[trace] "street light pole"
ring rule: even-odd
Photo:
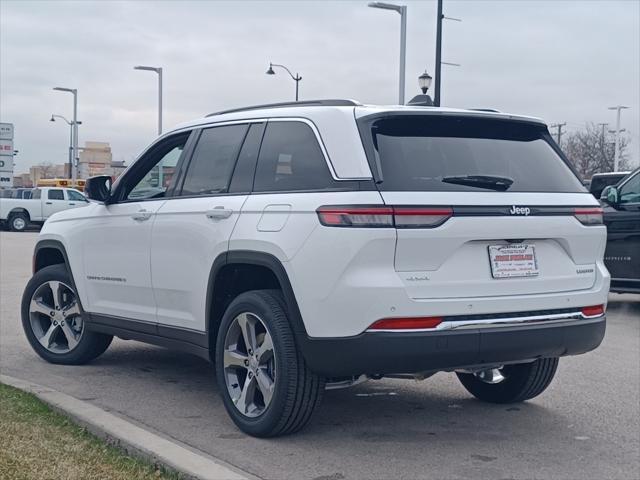
[[[69,151],[68,160],[69,168],[68,177],[70,179],[72,179],[73,159],[73,149],[74,127],[74,123],[69,121],[64,116],[60,115],[52,114],[50,121],[54,123],[56,118],[61,119],[70,126],[70,131]],[[77,124],[82,124],[82,122],[78,121]]]
[[[73,119],[71,127],[72,130],[73,158],[71,169],[71,173],[72,185],[76,186],[77,177],[78,155],[78,132],[77,109],[77,89],[73,89],[61,87],[54,87],[53,90],[71,93],[73,94]]]
[[[615,135],[615,142],[614,165],[614,172],[618,170],[619,166],[620,152],[620,134],[622,130],[620,129],[621,117],[621,110],[630,108],[628,107],[619,105],[617,106],[607,108],[610,110],[617,110],[617,115]]]
[[[376,8],[390,10],[398,12],[401,16],[400,47],[400,59],[399,82],[399,105],[404,105],[405,93],[405,81],[406,59],[406,29],[407,7],[403,5],[398,5],[379,2],[372,2],[367,5],[372,8]]]
[[[163,70],[161,67],[141,66],[135,66],[134,69],[137,70],[152,71],[158,73],[158,135],[161,135],[162,131],[162,123],[163,105],[162,107],[163,94],[162,89],[163,91]]]
[[[442,44],[442,21],[444,16],[443,13],[443,0],[438,0],[437,5],[437,20],[436,43],[435,75],[434,98],[434,105],[440,107],[441,87],[441,70],[442,62],[441,58]]]
[[[276,67],[284,69],[291,77],[295,81],[296,85],[295,90],[295,101],[297,102],[299,99],[299,83],[302,78],[298,73],[294,76],[290,70],[285,66],[280,64],[276,64],[270,63],[269,69],[265,73],[268,75],[275,75],[275,72],[272,67]]]
[[[163,97],[163,71],[162,67],[140,66],[135,66],[134,69],[137,70],[152,71],[158,73],[158,136],[162,135],[162,126],[163,104],[162,105]],[[162,187],[163,183],[163,165],[162,160],[158,166],[158,186]]]

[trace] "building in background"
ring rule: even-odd
[[[31,188],[35,186],[31,180],[30,173],[24,173],[22,174],[14,175],[13,180],[13,186],[17,188]]]
[[[126,168],[124,161],[113,161],[110,144],[106,142],[87,141],[81,149],[78,168],[78,179],[86,179],[92,176],[107,175],[117,178]],[[45,162],[29,167],[29,173],[13,175],[13,162],[11,162],[11,171],[7,171],[7,176],[11,181],[11,185],[2,183],[2,186],[9,186],[13,185],[27,188],[37,186],[41,180],[56,179],[70,179],[69,163],[55,164]],[[4,170],[1,175],[4,176]]]
[[[69,168],[68,164],[56,164],[44,163],[30,167],[28,174],[32,185],[36,186],[41,179],[69,178]]]
[[[14,132],[14,126],[10,123],[0,123],[0,188],[9,188],[13,186],[14,166],[14,148],[13,144]]]
[[[80,150],[78,169],[78,178],[87,178],[98,175],[110,175],[116,177],[124,170],[123,162],[113,162],[110,144],[107,142],[87,141],[84,146]]]

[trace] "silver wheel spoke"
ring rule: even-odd
[[[45,348],[49,349],[50,347],[52,338],[55,332],[57,331],[58,327],[52,323],[51,323],[48,329],[45,333],[40,339],[39,337],[39,341]]]
[[[223,346],[222,359],[227,392],[238,411],[247,417],[254,418],[263,414],[269,407],[275,393],[277,377],[275,349],[272,337],[264,321],[256,313],[245,312],[236,315],[227,330]]]
[[[57,310],[61,310],[61,286],[60,282],[56,281],[50,281],[49,284],[52,293],[54,305]]]
[[[230,367],[240,367],[246,369],[246,362],[248,361],[248,357],[240,353],[234,351],[226,350],[224,352],[224,364],[225,368]]]
[[[32,299],[30,303],[30,313],[39,313],[45,315],[50,318],[53,307],[48,306],[41,301],[36,299]]]
[[[256,348],[257,344],[255,329],[255,325],[252,319],[246,314],[242,314],[237,317],[238,323],[240,327],[247,351],[252,350],[253,352]]]
[[[259,363],[262,364],[269,360],[273,355],[273,346],[272,339],[268,332],[266,332],[262,344],[257,348],[258,360]]]
[[[476,377],[482,381],[488,384],[496,384],[502,382],[505,378],[502,373],[500,368],[493,368],[491,369],[483,370],[475,373]]]
[[[64,310],[63,311],[64,315],[67,317],[73,316],[80,315],[80,311],[79,306],[76,301],[74,302]]]
[[[49,352],[57,354],[65,354],[77,347],[82,337],[84,329],[79,303],[73,289],[62,281],[52,280],[42,283],[33,293],[29,306],[29,313],[30,325],[33,333],[41,345],[46,348]],[[63,334],[66,342],[61,339]]]
[[[255,377],[250,378],[248,376],[245,380],[242,391],[240,395],[234,402],[237,408],[244,414],[248,413],[248,408],[253,402],[255,396],[255,392],[256,382]]]
[[[263,397],[265,406],[268,406],[270,402],[274,392],[275,383],[273,381],[268,375],[265,369],[258,369],[255,379],[256,377],[258,387]]]
[[[62,322],[61,327],[62,331],[67,340],[68,347],[71,351],[76,346],[78,342],[76,338],[75,333],[71,327],[67,322]]]

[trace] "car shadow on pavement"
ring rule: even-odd
[[[355,441],[367,444],[388,442],[419,445],[435,437],[455,444],[478,440],[501,440],[518,432],[523,435],[537,429],[557,430],[559,434],[566,434],[566,423],[562,416],[536,401],[513,405],[498,405],[483,403],[472,398],[458,383],[454,374],[441,373],[423,381],[387,379],[369,381],[348,389],[325,391],[322,405],[310,425],[296,436],[269,440],[287,443],[301,436],[310,437],[329,435],[335,440],[338,431],[342,439],[338,444]],[[201,428],[210,428],[213,435],[224,425],[223,432],[233,431],[233,425],[227,417],[219,395],[213,365],[195,356],[132,342],[117,341],[102,357],[83,369],[100,369],[100,376],[133,378],[139,391],[153,392],[162,397],[174,399],[173,405],[179,403],[180,408],[173,410],[171,405],[158,414],[187,418],[198,415]],[[509,424],[509,434],[505,433],[504,422]],[[249,438],[239,432],[236,437]],[[190,405],[198,406],[190,413]]]

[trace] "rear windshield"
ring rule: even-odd
[[[372,169],[378,173],[379,188],[384,191],[475,191],[542,192],[582,192],[586,191],[577,177],[551,145],[549,134],[544,126],[520,122],[481,118],[426,115],[395,115],[371,120],[361,119],[360,124],[364,142],[369,144],[369,155]]]

